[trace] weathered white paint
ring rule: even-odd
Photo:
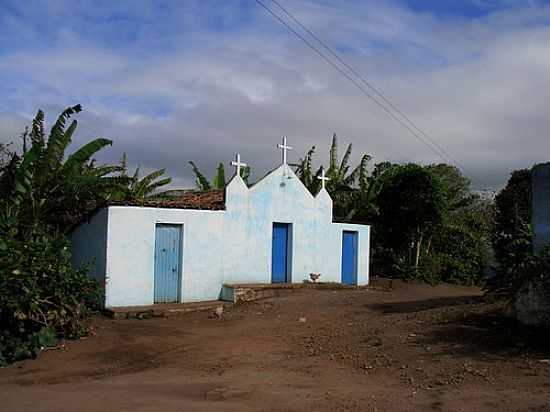
[[[283,164],[249,189],[237,174],[226,187],[226,211],[211,211],[120,206],[111,206],[101,211],[103,218],[96,216],[73,233],[73,245],[77,263],[85,261],[95,251],[101,251],[104,240],[99,233],[107,233],[106,253],[97,255],[103,260],[106,288],[106,307],[153,304],[154,283],[154,244],[156,223],[183,224],[182,280],[180,295],[185,302],[218,299],[223,283],[269,283],[271,279],[272,226],[274,222],[290,223],[292,235],[291,262],[291,282],[301,282],[309,279],[309,273],[318,272],[322,274],[320,281],[339,282],[341,278],[342,232],[346,230],[358,231],[358,285],[368,284],[369,258],[369,226],[332,223],[332,200],[324,187],[316,197],[312,196],[287,164]],[[90,249],[86,254],[82,249]]]

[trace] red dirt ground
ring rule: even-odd
[[[0,370],[0,410],[10,411],[331,411],[550,411],[550,346],[502,317],[497,305],[484,303],[477,288],[419,285],[396,283],[392,291],[366,289],[350,290],[299,290],[286,292],[280,297],[243,305],[227,310],[222,319],[211,318],[208,313],[195,313],[177,317],[142,320],[111,320],[100,318],[94,320],[95,335],[79,341],[67,342],[65,348],[43,352],[39,359],[21,362]]]

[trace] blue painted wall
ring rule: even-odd
[[[550,162],[548,163],[538,164],[533,167],[531,176],[532,186],[532,212],[533,238],[534,250],[537,253],[546,246],[550,245]]]
[[[72,260],[73,266],[78,267],[82,265],[89,265],[90,269],[90,275],[95,278],[104,286],[105,281],[108,219],[108,209],[102,209],[92,216],[90,220],[76,228],[71,234],[72,252]]]

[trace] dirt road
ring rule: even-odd
[[[435,287],[397,283],[394,290],[297,290],[276,298],[243,305],[226,311],[222,320],[210,318],[208,313],[197,313],[171,318],[114,321],[100,318],[94,321],[95,335],[80,341],[68,342],[64,349],[46,351],[36,360],[25,361],[0,370],[0,410],[10,411],[330,411],[550,411],[550,347],[546,341],[530,336],[498,314],[496,306],[483,303],[478,289],[443,286]]]

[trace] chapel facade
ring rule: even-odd
[[[240,176],[239,168],[243,166],[239,157],[232,164],[236,166],[236,173],[224,189],[203,192],[189,191],[173,199],[135,204],[127,202],[109,204],[95,213],[72,232],[73,259],[75,265],[92,262],[91,274],[105,286],[105,307],[149,305],[157,303],[202,301],[219,299],[224,284],[298,283],[310,280],[310,273],[321,273],[319,281],[363,285],[369,284],[369,266],[370,226],[333,222],[331,197],[324,186],[326,178],[322,175],[323,188],[314,197],[302,183],[286,161],[286,149],[283,149],[283,163],[249,188]]]

